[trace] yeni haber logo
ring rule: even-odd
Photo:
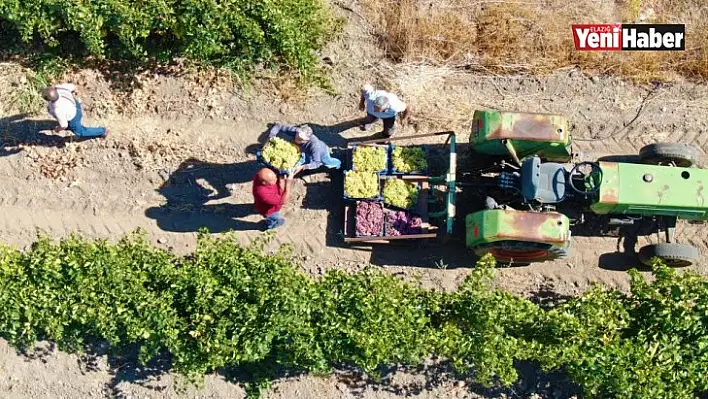
[[[586,51],[685,51],[685,24],[573,24],[572,28],[574,41],[576,50]]]

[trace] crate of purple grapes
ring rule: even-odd
[[[384,209],[382,203],[373,201],[357,201],[356,205],[354,221],[355,227],[355,237],[376,237],[384,235]]]
[[[423,233],[422,221],[421,217],[411,212],[401,211],[387,209],[384,211],[385,221],[384,227],[387,236],[401,236],[421,234]]]

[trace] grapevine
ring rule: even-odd
[[[412,208],[417,202],[419,190],[415,183],[407,182],[402,179],[397,179],[387,179],[383,191],[383,196],[386,203],[399,208],[406,209]]]
[[[29,44],[39,41],[55,52],[84,48],[90,55],[118,60],[138,61],[149,64],[156,56],[162,61],[177,57],[199,62],[212,63],[246,73],[259,64],[279,64],[304,76],[316,71],[318,60],[315,51],[320,48],[340,29],[340,25],[325,2],[318,0],[281,0],[265,2],[232,1],[227,3],[186,0],[151,0],[131,1],[115,0],[62,2],[59,9],[55,0],[0,1],[0,19],[5,40],[21,39]]]
[[[292,169],[301,158],[301,153],[298,146],[283,139],[276,137],[269,140],[262,149],[262,155],[265,161],[280,170],[287,170]]]
[[[408,212],[400,211],[386,210],[386,227],[387,235],[394,236],[418,234],[422,234],[422,219],[420,216],[414,215]]]
[[[379,193],[379,177],[375,172],[354,171],[350,171],[345,174],[344,189],[347,196],[351,198],[371,198],[376,197]]]
[[[379,203],[373,202],[361,201],[356,204],[356,231],[359,235],[366,236],[378,236],[382,234],[383,230],[384,213],[382,205]]]
[[[451,361],[456,373],[477,383],[510,386],[518,379],[516,365],[519,360],[537,363],[542,370],[563,370],[570,380],[582,386],[584,398],[692,399],[708,391],[706,352],[708,337],[708,278],[689,271],[680,273],[657,262],[648,278],[636,271],[630,271],[630,289],[621,291],[599,286],[573,298],[543,305],[495,287],[495,261],[489,254],[475,264],[457,290],[425,290],[419,282],[407,282],[386,271],[368,269],[354,274],[334,269],[315,279],[300,271],[300,266],[288,252],[265,253],[266,240],[258,239],[250,246],[241,245],[235,233],[214,237],[204,230],[198,236],[197,251],[183,258],[151,246],[144,235],[131,235],[115,244],[73,236],[55,243],[43,236],[23,252],[0,244],[0,335],[17,349],[28,350],[38,339],[56,343],[60,350],[77,353],[92,341],[106,341],[119,356],[124,348],[138,348],[143,365],[162,352],[170,357],[173,372],[196,382],[205,374],[222,369],[237,369],[253,379],[248,394],[258,396],[258,389],[286,371],[329,373],[333,364],[361,369],[375,380],[382,378],[378,371],[389,364],[419,365],[432,355]],[[370,213],[378,205],[369,202]]]
[[[392,153],[392,160],[393,166],[397,171],[409,173],[410,172],[421,172],[427,168],[427,162],[425,158],[425,153],[423,149],[419,147],[402,147],[395,147]]]
[[[382,147],[364,146],[358,146],[353,151],[353,165],[355,170],[374,172],[378,172],[387,169],[386,160],[386,149]]]

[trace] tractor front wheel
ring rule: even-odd
[[[642,163],[655,165],[666,164],[673,164],[679,167],[689,167],[693,166],[698,158],[698,153],[695,147],[687,144],[677,143],[654,143],[641,148],[639,155]]]
[[[700,255],[698,249],[690,245],[670,243],[661,243],[644,246],[640,250],[638,256],[641,263],[648,266],[651,265],[651,261],[655,257],[659,258],[665,265],[672,267],[687,267],[692,265],[698,260]]]
[[[557,247],[545,244],[517,241],[502,241],[480,246],[474,249],[475,254],[480,257],[490,253],[498,262],[503,264],[528,265],[535,262],[542,262],[567,257],[570,248],[567,244],[565,247]]]

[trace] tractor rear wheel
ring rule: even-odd
[[[687,144],[677,143],[655,143],[641,147],[639,154],[642,163],[655,165],[672,163],[679,167],[689,167],[693,166],[698,158],[698,153],[695,147]]]
[[[685,267],[690,266],[696,262],[700,255],[698,249],[690,245],[670,243],[661,243],[644,246],[640,250],[638,256],[641,263],[648,266],[651,265],[651,261],[655,256],[662,260],[667,266],[674,267]]]

